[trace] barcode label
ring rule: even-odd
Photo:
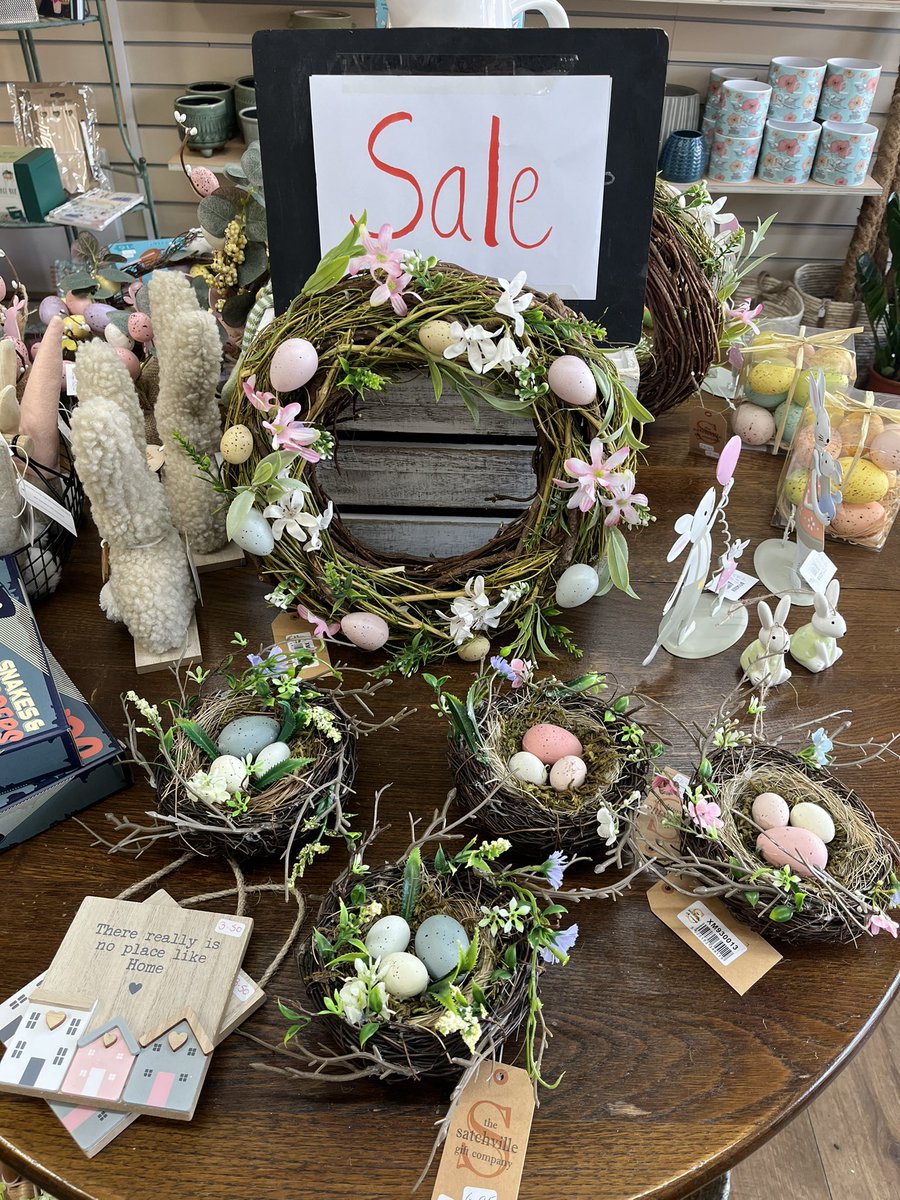
[[[700,901],[696,901],[677,914],[678,918],[721,964],[730,965],[749,948]]]

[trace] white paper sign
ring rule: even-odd
[[[350,223],[366,209],[370,230],[391,224],[397,246],[457,263],[475,272],[510,279],[523,269],[534,286],[573,299],[596,299],[611,90],[611,76],[402,76],[330,75],[309,78],[322,252],[344,239]]]
[[[811,551],[799,568],[799,574],[813,591],[823,591],[827,585],[837,572],[837,567],[823,551]]]

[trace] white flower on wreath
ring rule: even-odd
[[[483,575],[469,579],[465,586],[465,594],[454,599],[451,605],[451,616],[438,612],[439,617],[450,622],[450,635],[456,645],[461,645],[471,637],[474,632],[488,628],[496,628],[499,622],[499,618],[514,597],[507,594],[510,589],[504,591],[499,602],[492,606],[485,591]]]
[[[307,529],[320,532],[318,517],[304,511],[306,500],[304,490],[296,488],[283,493],[276,502],[269,504],[263,511],[263,516],[272,522],[272,533],[277,542],[285,533],[301,543],[307,540]]]
[[[197,798],[210,804],[217,805],[225,805],[231,798],[224,779],[218,776],[214,777],[203,771],[196,771],[187,782],[187,789]]]
[[[470,368],[477,374],[482,374],[495,352],[494,340],[501,331],[490,332],[479,325],[463,327],[460,322],[452,322],[450,328],[451,335],[457,340],[444,350],[444,359],[454,359],[466,352]]]
[[[529,308],[534,298],[532,293],[521,293],[526,277],[526,271],[521,271],[510,281],[498,277],[498,282],[503,290],[500,298],[494,307],[494,311],[513,320],[515,334],[520,337],[524,331],[525,325],[522,313]]]
[[[369,988],[363,980],[358,978],[353,978],[346,981],[340,989],[339,994],[344,1017],[353,1025],[362,1025],[368,1005]]]
[[[597,813],[598,835],[605,840],[605,845],[609,847],[615,844],[619,831],[619,824],[617,818],[608,807],[604,805],[599,808]]]
[[[303,551],[308,553],[321,550],[321,534],[331,523],[334,511],[333,503],[329,501],[324,512],[314,519],[314,524],[307,526],[309,536]]]
[[[494,355],[484,367],[484,372],[498,368],[510,373],[527,366],[531,347],[520,348],[511,335],[506,333],[494,347]]]

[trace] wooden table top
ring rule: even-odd
[[[845,1064],[881,1015],[897,987],[898,944],[884,935],[853,947],[788,948],[784,960],[742,999],[651,914],[640,882],[618,903],[581,904],[573,911],[582,933],[568,968],[545,972],[542,995],[553,1036],[545,1061],[546,1076],[566,1075],[536,1113],[520,1196],[524,1200],[565,1195],[573,1200],[675,1200],[717,1175],[769,1137]],[[160,1195],[204,1200],[392,1197],[408,1193],[425,1160],[448,1093],[437,1086],[301,1084],[250,1069],[265,1053],[237,1034],[217,1050],[194,1121],[186,1124],[143,1117],[91,1162],[85,1159],[41,1101],[0,1094],[0,1155],[61,1200],[159,1200]],[[665,562],[673,519],[694,504],[714,479],[711,461],[688,454],[683,410],[658,422],[641,483],[659,520],[631,541],[638,603],[616,593],[571,614],[586,668],[608,671],[625,687],[650,693],[689,717],[703,719],[736,683],[738,648],[704,662],[677,661],[661,651],[650,668],[641,667],[676,570]],[[842,582],[841,609],[848,624],[844,656],[832,670],[813,676],[798,667],[790,683],[769,698],[769,729],[850,706],[857,738],[887,735],[898,720],[896,689],[900,530],[882,553],[830,543]],[[1,857],[4,995],[46,967],[84,894],[113,895],[172,859],[171,851],[153,850],[137,861],[93,847],[87,831],[71,820]],[[450,783],[445,754],[446,729],[429,710],[430,695],[423,681],[398,679],[378,696],[381,714],[411,703],[419,712],[361,747],[356,827],[368,828],[374,790],[389,782],[381,814],[394,827],[368,852],[370,864],[393,857],[407,844],[408,810],[422,815],[443,801]],[[36,610],[45,641],[113,729],[122,730],[119,694],[132,687],[155,701],[171,692],[167,674],[134,677],[131,642],[124,630],[107,623],[97,605],[99,553],[88,524],[59,594]],[[266,643],[272,614],[261,601],[266,588],[249,570],[205,576],[200,628],[207,664],[219,661],[234,630]],[[733,531],[756,542],[767,537],[781,459],[745,452],[728,512]],[[293,911],[271,896],[251,910],[258,924],[244,966],[258,975],[286,935]],[[851,778],[885,825],[900,834],[896,765],[877,764]],[[167,884],[176,898],[231,885],[229,869],[200,862]],[[152,807],[151,791],[144,782],[83,814],[99,830],[108,811],[138,815]],[[310,914],[346,858],[339,847],[318,862],[306,881]],[[276,1043],[285,1025],[271,1000],[246,1025],[255,1034]],[[271,997],[302,998],[296,961],[290,960],[268,988]],[[457,689],[465,686],[468,668],[451,667]],[[674,730],[673,766],[685,749]],[[280,878],[279,864],[251,879]],[[591,872],[574,877],[586,885],[597,881]]]

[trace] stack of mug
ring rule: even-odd
[[[188,84],[183,95],[175,100],[175,110],[187,115],[185,125],[197,131],[188,135],[188,147],[208,157],[225,146],[226,142],[237,135],[239,128],[244,141],[248,144],[258,138],[257,114],[255,104],[255,81],[252,75],[240,77],[233,85],[223,81],[207,80]]]
[[[868,122],[881,70],[880,64],[866,60],[837,58],[827,61],[797,57],[775,57],[771,62],[765,84],[733,69],[715,69],[711,74],[703,132],[709,152],[708,175],[717,182],[748,182],[758,162],[757,177],[771,183],[799,185],[810,180],[839,187],[857,186],[864,183],[877,137],[877,128]]]

